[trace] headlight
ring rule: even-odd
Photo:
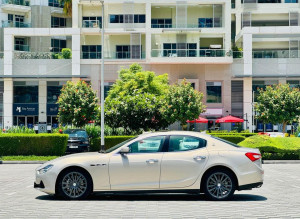
[[[52,164],[46,166],[45,167],[38,170],[37,169],[37,174],[43,174],[49,171],[53,166]]]
[[[87,141],[83,141],[83,144],[89,144],[89,142]]]

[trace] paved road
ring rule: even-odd
[[[262,188],[250,191],[236,192],[233,201],[221,202],[213,202],[205,200],[203,195],[198,196],[192,195],[150,195],[146,196],[132,195],[104,196],[98,195],[93,197],[87,201],[71,201],[55,200],[53,196],[47,195],[35,190],[32,185],[34,180],[34,170],[38,165],[25,164],[21,165],[14,164],[4,164],[0,166],[0,218],[300,218],[300,164],[265,164],[265,183]]]

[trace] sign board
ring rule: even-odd
[[[38,115],[38,104],[13,104],[13,115],[25,115],[23,116],[30,115]]]
[[[206,112],[202,113],[201,116],[222,116],[223,114],[223,108],[208,108],[207,107]]]
[[[47,124],[38,124],[38,133],[47,133]]]
[[[57,115],[58,114],[58,110],[59,106],[58,104],[47,104],[47,115]]]

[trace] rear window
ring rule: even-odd
[[[87,131],[81,130],[66,130],[65,129],[64,134],[69,134],[69,137],[80,137],[87,138],[88,136],[86,132]]]
[[[224,139],[213,136],[210,136],[213,138],[228,144],[235,147],[240,148],[238,147],[241,147],[236,144],[229,141],[225,140]]]

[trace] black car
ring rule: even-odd
[[[86,131],[82,129],[68,129],[64,131],[64,134],[68,134],[69,135],[66,153],[70,153],[85,152],[89,151],[89,138]]]

